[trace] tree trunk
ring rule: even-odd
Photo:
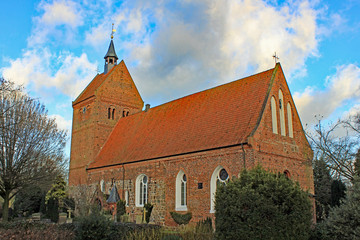
[[[10,192],[6,192],[4,198],[3,209],[3,213],[2,218],[4,222],[7,222],[8,220],[9,214],[9,210]]]

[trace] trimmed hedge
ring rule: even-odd
[[[185,225],[189,223],[192,217],[192,213],[190,212],[184,213],[186,214],[182,214],[175,212],[170,212],[171,216],[175,222],[179,225]]]

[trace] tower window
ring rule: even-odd
[[[111,115],[111,108],[108,108],[108,119],[110,119]]]
[[[109,59],[109,63],[112,64],[113,64],[113,59]]]
[[[114,121],[115,113],[115,109],[116,108],[112,109],[112,118]]]
[[[122,115],[122,117],[125,117],[129,115],[129,110],[125,109],[124,108]]]

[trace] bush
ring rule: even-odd
[[[54,198],[50,198],[47,203],[46,208],[47,208],[46,215],[51,221],[57,223],[59,218],[59,205],[58,200]]]
[[[120,199],[116,204],[117,204],[117,216],[119,217],[125,214],[126,212],[126,203],[125,201]]]
[[[189,223],[192,217],[192,213],[190,212],[183,214],[182,214],[175,212],[170,212],[171,216],[175,222],[179,225],[184,225]]]
[[[346,198],[341,202],[340,206],[332,208],[330,211],[329,216],[324,222],[326,233],[325,235],[330,239],[359,239],[360,237],[360,181],[359,177],[355,177],[353,182],[353,186],[349,188],[346,192]]]
[[[113,225],[111,221],[106,218],[106,217],[95,212],[94,212],[88,216],[82,217],[79,218],[75,229],[76,237],[77,240],[91,240],[104,239],[102,240],[112,239],[111,237],[113,229],[112,226]]]
[[[198,222],[197,222],[195,230],[196,233],[213,233],[212,220],[212,219],[208,217],[205,219],[201,220]]]
[[[225,186],[219,184],[216,194],[215,211],[215,217],[216,235],[217,239],[238,239],[240,235],[242,239],[308,239],[312,222],[312,207],[307,193],[301,190],[299,185],[286,178],[283,174],[275,174],[267,172],[260,167],[253,168],[255,169],[242,171],[239,179],[232,180]]]

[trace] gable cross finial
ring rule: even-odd
[[[113,36],[116,31],[116,29],[114,29],[114,23],[112,23],[112,30],[111,35],[111,39],[113,39]]]
[[[280,58],[276,55],[276,51],[272,57],[274,58],[275,64],[276,65],[279,59]]]

